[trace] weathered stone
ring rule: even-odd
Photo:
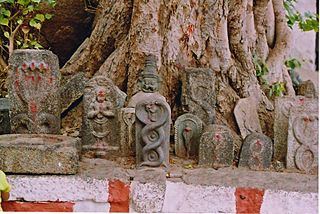
[[[77,100],[83,96],[85,85],[86,82],[88,81],[84,74],[85,73],[77,73],[63,85],[60,89],[61,104],[61,108],[62,112],[63,112],[68,109],[71,105],[73,103]]]
[[[175,154],[179,157],[188,158],[193,156],[198,156],[199,152],[199,144],[203,126],[201,119],[194,115],[189,113],[187,113],[178,117],[175,123]]]
[[[122,154],[119,141],[120,134],[120,130],[118,122],[118,115],[121,107],[123,107],[125,96],[113,83],[111,80],[102,76],[98,76],[91,79],[86,86],[83,101],[84,109],[82,131],[83,154],[87,157],[95,157],[108,158],[109,156]]]
[[[318,116],[318,110],[313,109],[309,110],[302,107],[293,107],[290,109],[289,116],[288,139],[286,165],[287,169],[298,170],[305,173],[310,174],[318,174],[318,142],[319,132],[318,127],[319,123]]]
[[[6,98],[0,98],[0,135],[5,134],[9,134],[11,130],[10,121],[9,113],[10,107],[9,100]]]
[[[150,97],[145,100],[138,103],[137,102],[136,111],[136,162],[138,166],[145,166],[158,167],[162,165],[167,168],[169,167],[169,154],[170,132],[170,117],[171,115],[170,106],[165,102],[163,100],[156,97]]]
[[[259,118],[257,112],[257,108],[256,103],[252,97],[248,97],[250,98],[244,98],[239,100],[236,105],[234,110],[234,114],[241,134],[242,139],[245,139],[247,135],[248,135],[255,132],[259,133],[263,133],[260,125]]]
[[[276,161],[285,162],[286,158],[287,151],[288,123],[289,112],[292,106],[299,107],[306,109],[311,109],[315,111],[318,109],[318,100],[304,97],[300,96],[293,97],[286,96],[280,97],[275,99],[275,110],[274,133],[274,160]]]
[[[211,69],[203,68],[187,68],[183,74],[182,85],[182,102],[183,112],[191,113],[197,116],[206,124],[213,124],[215,120],[215,107],[216,101],[215,86],[214,81],[215,83],[214,73]]]
[[[204,166],[216,168],[227,167],[232,165],[234,155],[233,148],[233,142],[232,137],[230,131],[226,126],[216,125],[211,125],[206,127],[202,135],[200,140],[199,153],[199,165]]]
[[[8,90],[9,88],[10,107],[11,127],[13,133],[35,133],[58,134],[60,130],[60,95],[59,90],[60,80],[60,76],[57,56],[51,52],[46,50],[15,50],[10,58],[9,62],[10,68]]]
[[[144,70],[139,75],[138,80],[139,92],[136,94],[129,100],[128,107],[135,108],[136,122],[135,121],[136,151],[136,162],[137,166],[145,166],[156,167],[163,166],[168,169],[169,165],[169,152],[170,134],[171,112],[170,106],[166,101],[165,97],[158,92],[160,85],[160,78],[157,73],[156,56],[152,55],[146,55]]]
[[[53,135],[43,135],[33,134],[29,135],[25,134],[17,134],[13,135],[0,135],[0,167],[3,171],[12,173],[35,174],[76,174],[78,171],[80,143],[78,139],[65,136]]]
[[[297,92],[297,95],[306,96],[304,97],[313,98],[318,98],[317,93],[315,85],[311,80],[306,80],[308,81],[303,81],[303,82],[299,84]]]
[[[265,170],[270,169],[273,152],[272,140],[267,136],[263,134],[259,133],[250,133],[245,139],[243,143],[240,155],[239,167],[247,167],[253,170]]]
[[[118,139],[120,142],[121,151],[123,156],[130,156],[134,154],[135,152],[135,109],[133,108],[122,108],[120,109],[118,119],[119,117],[120,133],[120,138]]]

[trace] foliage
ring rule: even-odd
[[[276,96],[283,96],[283,94],[285,90],[285,84],[283,82],[277,81],[276,83],[272,84],[269,90],[269,97],[272,97],[273,95]]]
[[[296,68],[300,68],[301,66],[301,62],[298,60],[294,58],[290,59],[289,59],[285,61],[285,64],[288,69],[293,70]]]
[[[319,14],[313,14],[309,12],[308,12],[303,15],[299,14],[301,13],[295,9],[295,3],[298,1],[296,0],[284,0],[284,6],[287,13],[286,18],[287,16],[288,21],[287,22],[289,27],[292,29],[295,24],[297,23],[299,27],[302,31],[312,31],[318,32],[319,30]]]
[[[256,72],[256,76],[257,76],[261,84],[267,84],[266,81],[263,76],[267,74],[269,71],[269,70],[265,62],[264,62],[260,59],[258,58],[256,54],[254,54],[253,57],[253,61],[255,68]]]
[[[38,49],[43,47],[38,43],[38,36],[35,34],[40,31],[42,25],[45,20],[51,19],[52,15],[50,14],[43,14],[40,12],[43,7],[47,5],[51,7],[54,7],[56,3],[55,0],[0,0],[0,35],[1,39],[0,46],[3,52],[10,55],[14,49],[19,48],[23,49],[28,48],[34,48]]]

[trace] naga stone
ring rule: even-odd
[[[97,76],[93,78],[86,84],[83,99],[84,105],[83,103],[84,110],[82,128],[81,130],[82,134],[82,141],[83,155],[92,158],[92,157],[105,158],[121,154],[121,149],[119,141],[120,134],[120,130],[118,122],[118,112],[123,107],[126,95],[117,88],[110,79],[102,76]]]
[[[24,174],[75,174],[78,172],[79,166],[80,139],[59,135],[37,134],[12,134],[8,135],[0,135],[0,169],[6,172]]]
[[[248,135],[255,132],[262,133],[262,130],[260,125],[259,118],[257,112],[257,107],[255,103],[254,98],[250,97],[246,98],[240,99],[239,100],[236,105],[234,110],[234,114],[241,134],[242,139],[245,139],[247,135]]]
[[[204,131],[202,135],[200,140],[199,153],[199,166],[218,168],[227,167],[232,165],[234,156],[234,152],[232,136],[230,130],[226,126],[218,125],[209,125]]]
[[[289,112],[292,107],[300,107],[305,109],[305,110],[309,109],[313,111],[317,111],[318,107],[318,100],[301,96],[289,97],[291,96],[286,96],[282,97],[276,98],[275,103],[275,109],[274,132],[274,160],[279,161],[283,163],[286,161],[287,147],[288,138]]]
[[[319,123],[318,118],[318,110],[309,110],[302,107],[291,107],[289,114],[288,140],[287,149],[286,168],[292,170],[297,170],[304,173],[311,174],[318,174],[318,133],[319,135],[318,127]]]
[[[0,135],[7,134],[9,134],[11,130],[10,122],[9,111],[10,106],[9,101],[7,98],[0,98]]]
[[[201,119],[194,115],[189,113],[187,113],[178,117],[175,123],[175,154],[179,157],[186,158],[198,156],[199,152],[199,145],[200,139],[202,132],[202,123]]]
[[[216,102],[215,87],[215,82],[214,73],[211,69],[203,68],[187,68],[183,74],[182,81],[182,104],[183,112],[187,113],[191,113],[197,116],[206,124],[213,124],[215,120],[215,106]]]
[[[134,155],[135,147],[135,109],[133,108],[122,108],[120,109],[118,119],[119,117],[120,133],[120,138],[119,138],[122,155],[123,156],[130,156]]]
[[[152,167],[158,167],[163,166],[168,169],[169,165],[169,154],[170,132],[170,121],[171,113],[170,106],[166,102],[161,99],[157,97],[149,97],[137,103],[135,110],[136,112],[136,162],[139,167],[143,166]]]
[[[61,111],[60,104],[60,94],[59,90],[60,82],[60,77],[58,59],[51,51],[45,50],[15,50],[9,60],[9,66],[10,70],[8,78],[8,87],[10,103],[10,113],[12,133],[27,133],[58,134],[60,130],[60,115]]]
[[[273,152],[272,140],[267,136],[263,134],[259,133],[250,133],[244,140],[240,154],[239,167],[247,167],[252,170],[265,170],[270,169]]]

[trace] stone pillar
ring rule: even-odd
[[[130,156],[134,155],[135,151],[135,109],[133,108],[122,108],[120,109],[118,118],[119,118],[120,133],[120,137],[119,138],[122,156]]]
[[[9,79],[8,84],[10,103],[11,107],[10,112],[12,133],[35,133],[58,134],[60,130],[60,115],[61,111],[60,106],[60,95],[59,91],[60,81],[60,77],[58,59],[51,51],[45,50],[15,50],[9,60],[10,71],[8,78]]]

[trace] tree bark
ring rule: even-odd
[[[101,0],[96,13],[94,28],[89,39],[84,46],[82,51],[77,54],[71,63],[67,63],[61,70],[62,74],[67,76],[79,72],[85,72],[89,78],[99,74],[111,78],[120,89],[127,93],[129,98],[137,92],[136,81],[140,71],[143,67],[145,54],[155,54],[158,59],[158,71],[163,80],[161,92],[167,99],[173,111],[173,121],[177,116],[175,109],[181,108],[176,101],[180,90],[179,86],[184,67],[201,67],[210,68],[216,73],[217,111],[217,123],[226,125],[236,132],[238,131],[233,114],[235,103],[241,98],[255,96],[259,109],[259,115],[263,122],[263,131],[272,137],[272,130],[268,125],[273,122],[264,120],[270,120],[273,108],[272,104],[260,87],[256,74],[253,56],[257,56],[268,65],[269,72],[266,78],[270,84],[279,81],[286,81],[289,95],[293,93],[291,82],[283,66],[290,47],[290,32],[287,26],[282,1],[274,0],[231,0],[227,1],[221,0]]]

